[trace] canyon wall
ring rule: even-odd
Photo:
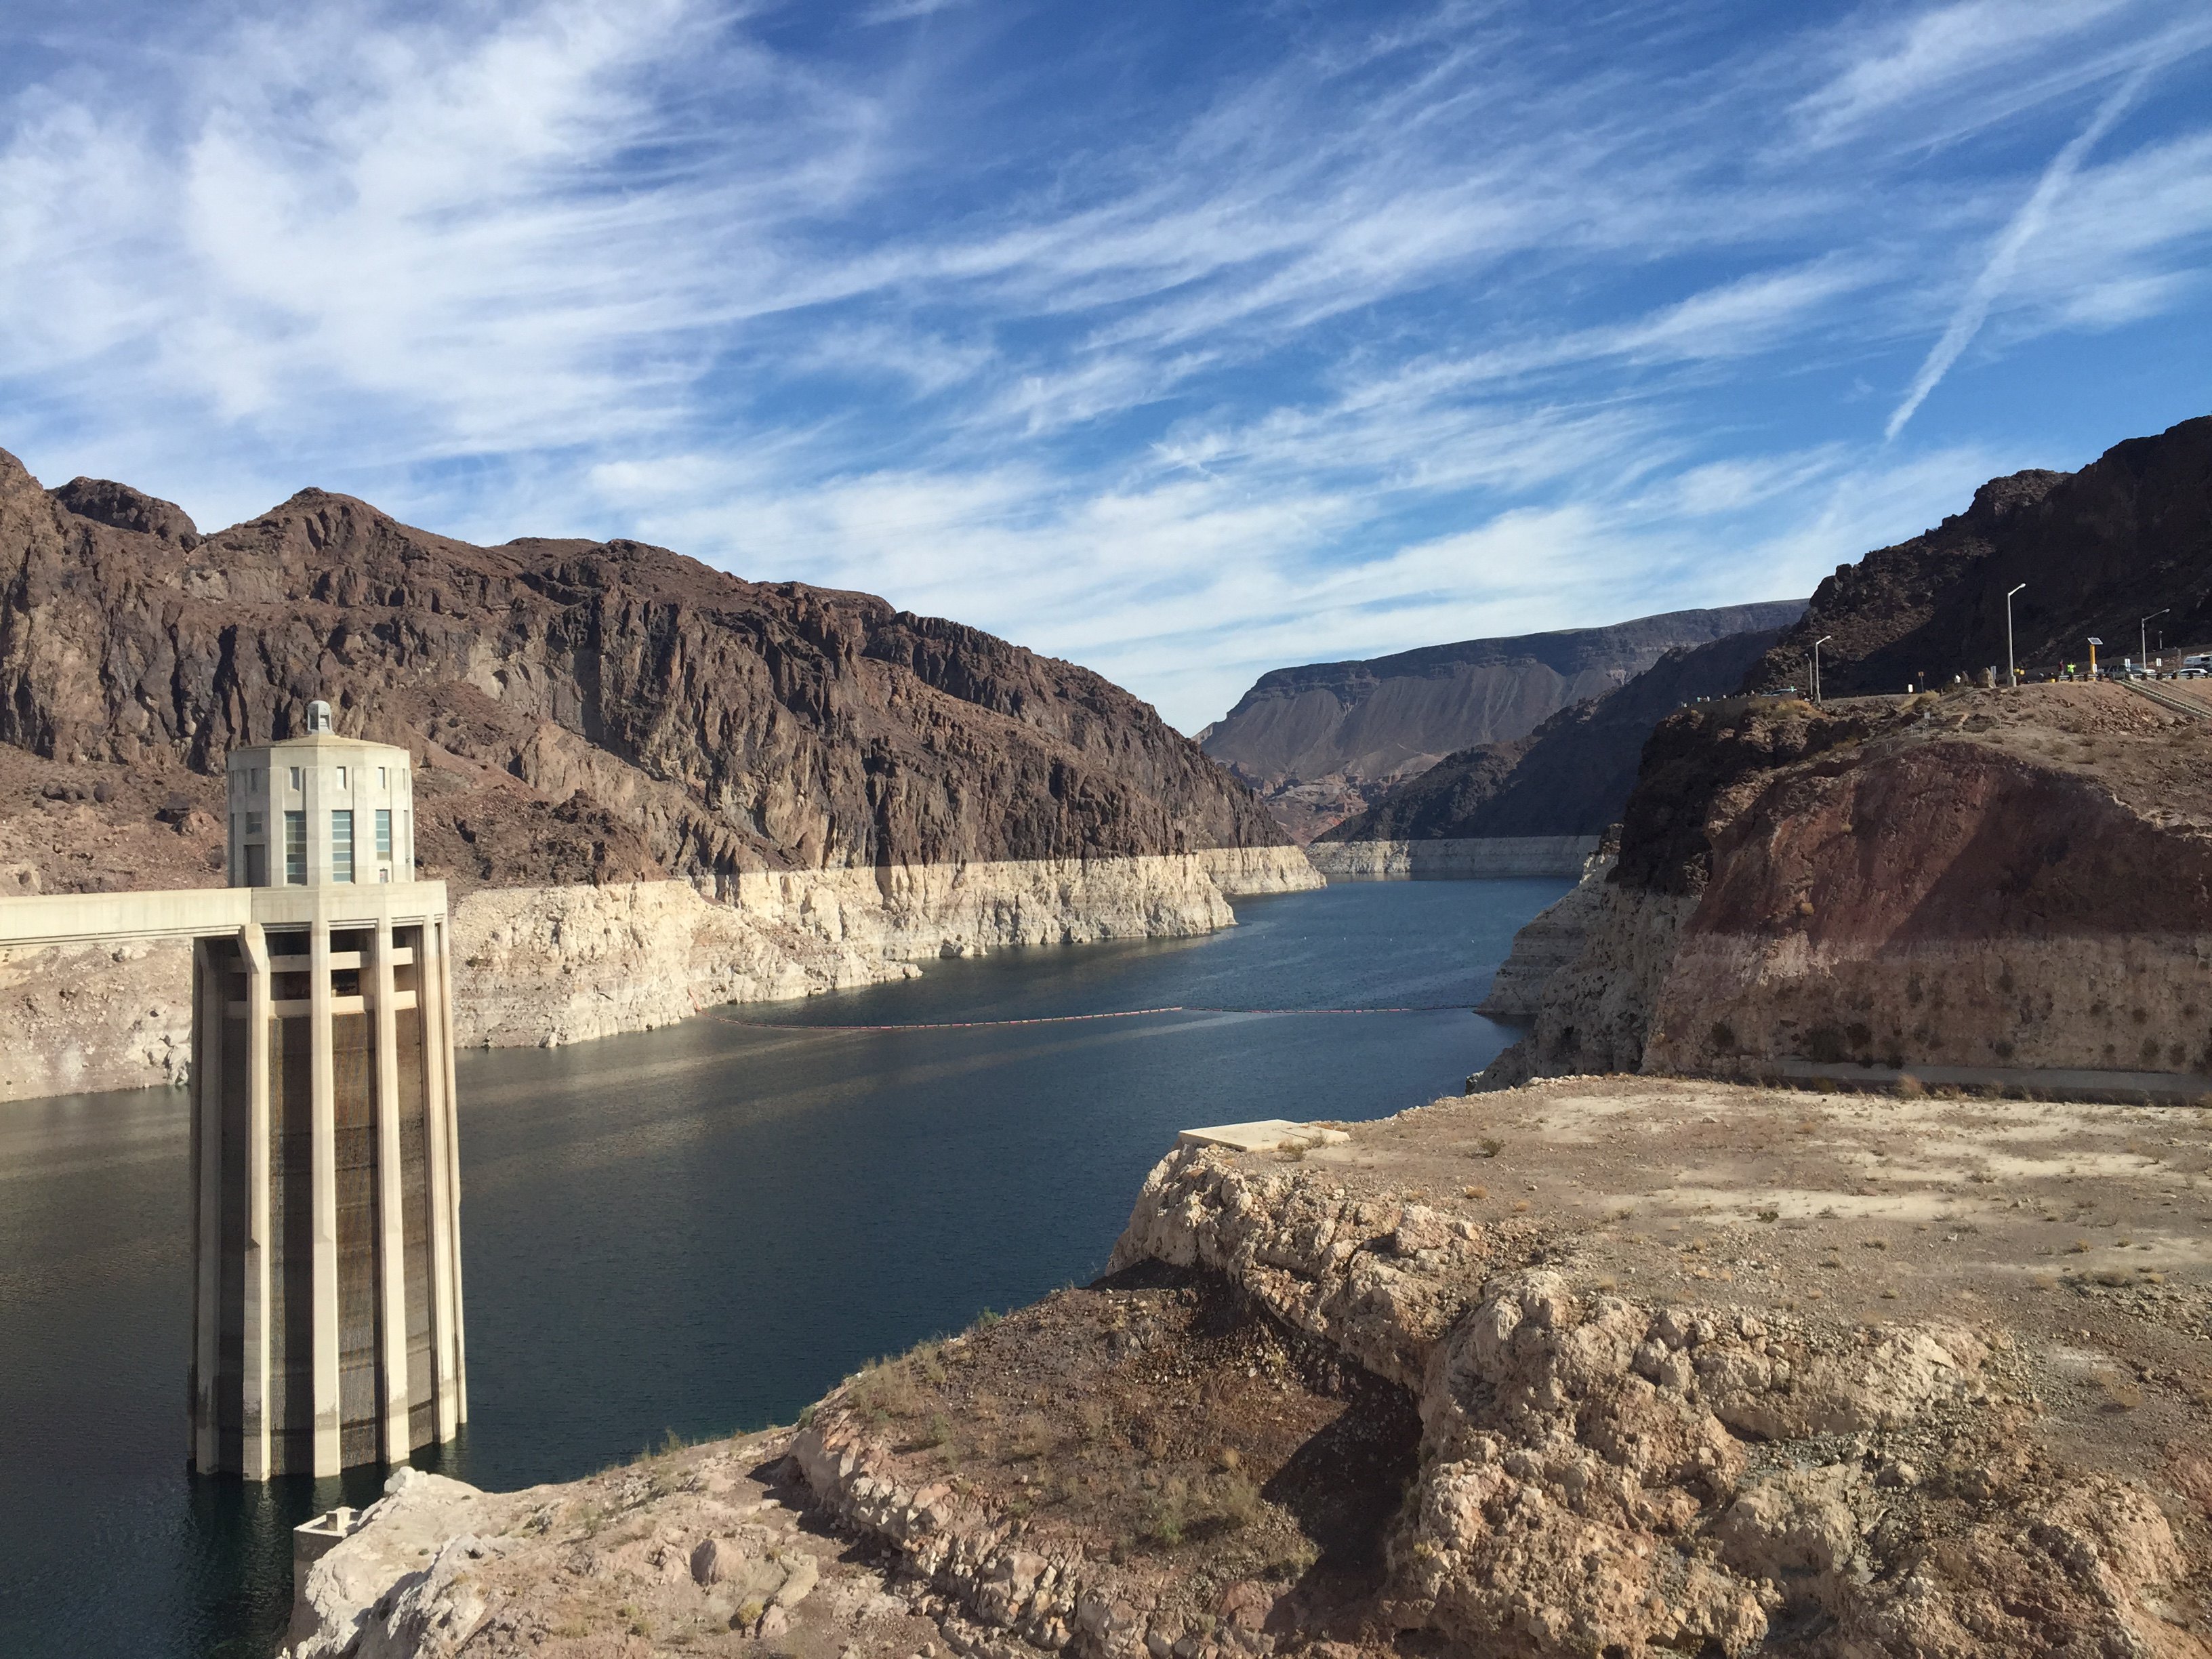
[[[1699,706],[1660,727],[1623,826],[1620,860],[1575,896],[1582,940],[1532,999],[1524,982],[1507,988],[1531,1029],[1483,1075],[1490,1087],[1570,1073],[1639,1071],[1733,1076],[1827,1070],[1844,1075],[1929,1069],[2003,1083],[2053,1071],[2103,1073],[2118,1086],[2162,1077],[2185,1092],[2212,1069],[2212,725],[2172,714],[2118,687],[2078,685],[1921,696],[1899,705],[1863,699],[1821,711],[1802,703],[1755,699]]]
[[[1446,839],[1318,842],[1309,844],[1305,854],[1315,869],[1332,879],[1420,878],[1471,879],[1541,876],[1579,876],[1598,846],[1599,837],[1594,835]]]
[[[1382,658],[1280,669],[1262,676],[1225,717],[1200,735],[1205,750],[1255,787],[1284,826],[1303,841],[1370,806],[1395,784],[1472,745],[1516,743],[1563,708],[1603,696],[1652,666],[1666,652],[1751,629],[1782,628],[1802,611],[1800,600],[1661,614],[1604,627],[1425,647]],[[1547,827],[1484,831],[1505,834],[1549,833]]]
[[[222,812],[222,762],[230,748],[290,733],[307,699],[328,698],[340,732],[415,750],[421,872],[465,885],[671,877],[714,879],[747,871],[1142,855],[1286,842],[1256,799],[1139,700],[1099,676],[952,622],[902,612],[872,595],[748,580],[644,544],[527,538],[483,548],[404,525],[354,498],[307,489],[253,521],[201,538],[178,510],[112,483],[45,490],[11,456],[0,459],[0,741],[52,765],[153,778],[185,809]]]
[[[1393,787],[1366,811],[1327,830],[1316,843],[1598,836],[1618,822],[1636,782],[1644,747],[1659,721],[1691,702],[1735,693],[1745,674],[1779,638],[1779,630],[1765,629],[1726,636],[1701,646],[1671,650],[1617,690],[1564,708],[1522,738],[1465,749]]]
[[[340,733],[400,744],[415,755],[416,876],[445,880],[454,902],[459,1035],[467,1042],[551,1043],[662,1024],[719,1002],[788,997],[903,975],[915,961],[1016,945],[1197,933],[1231,923],[1227,897],[1316,887],[1322,880],[1249,791],[1133,696],[1086,670],[866,595],[742,579],[642,544],[522,539],[487,549],[404,526],[356,499],[308,489],[253,521],[204,536],[180,509],[114,483],[82,479],[50,491],[0,452],[0,896],[213,886],[223,882],[228,750],[293,732],[307,699],[328,698]],[[189,1058],[188,951],[160,947],[0,957],[0,1098],[178,1081]]]
[[[664,1026],[720,1004],[781,1000],[913,975],[917,963],[1018,945],[1076,944],[1115,938],[1188,937],[1235,924],[1228,896],[1310,890],[1322,882],[1296,847],[1079,860],[1007,860],[854,871],[751,872],[729,879],[718,897],[680,880],[483,888],[460,897],[453,912],[456,1040],[464,1046],[549,1046]],[[0,952],[0,1100],[182,1083],[189,1074],[191,949],[178,942]]]

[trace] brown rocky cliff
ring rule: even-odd
[[[2076,473],[2030,471],[1994,479],[1978,490],[1969,508],[1909,541],[1874,551],[1820,583],[1805,614],[1743,683],[1747,690],[1809,686],[1809,646],[1820,636],[1823,689],[1829,696],[1895,692],[2005,665],[2006,590],[2026,582],[2013,607],[2015,659],[2022,670],[2049,671],[2067,661],[2086,661],[2090,635],[2106,640],[2105,661],[2138,653],[2140,619],[2164,608],[2168,613],[2153,624],[2174,647],[2212,643],[2212,416],[2118,444]]]
[[[83,479],[52,493],[0,453],[0,738],[88,781],[117,772],[160,775],[209,806],[228,748],[284,734],[307,699],[328,696],[344,733],[403,744],[424,755],[419,844],[455,878],[497,884],[570,879],[580,867],[711,878],[746,870],[1097,856],[1281,845],[1285,838],[1253,798],[1140,702],[1097,675],[949,622],[915,617],[866,595],[742,580],[639,543],[526,540],[483,548],[409,527],[350,497],[306,490],[261,518],[203,538],[179,510],[121,486]]]
[[[1778,629],[1732,635],[1698,647],[1674,649],[1614,691],[1559,711],[1523,740],[1466,749],[1395,787],[1364,812],[1323,833],[1316,842],[1478,838],[1601,834],[1618,820],[1636,784],[1642,752],[1656,723],[1693,699],[1728,694],[1778,637]]]
[[[1802,703],[1744,700],[1686,711],[1656,731],[1624,823],[1620,861],[1584,907],[1591,917],[1580,957],[1545,985],[1529,1034],[1485,1075],[1492,1085],[1588,1069],[1755,1074],[1777,1067],[1954,1068],[1972,1080],[2002,1081],[2033,1070],[2164,1074],[2185,1091],[2212,1068],[2212,725],[2172,714],[2118,687],[2077,685],[1920,696],[1899,705],[1868,699],[1823,712]]]
[[[1279,669],[1262,676],[1224,718],[1203,733],[1205,750],[1259,789],[1279,820],[1303,841],[1376,804],[1390,787],[1474,745],[1516,744],[1562,708],[1605,694],[1652,665],[1664,653],[1751,629],[1778,629],[1796,619],[1803,603],[1793,600],[1668,613],[1602,627],[1424,647],[1382,658]]]

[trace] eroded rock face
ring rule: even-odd
[[[2139,650],[2138,619],[2165,609],[2158,627],[2175,646],[2212,637],[2212,600],[2201,580],[2205,546],[2212,528],[2212,417],[2197,417],[2157,434],[2124,441],[2076,473],[2027,471],[1984,483],[1966,511],[1907,542],[1872,552],[1821,582],[1804,615],[1748,676],[1746,689],[1809,685],[1809,646],[1822,636],[1823,684],[1829,696],[1892,694],[2006,665],[2008,588],[2027,583],[2011,606],[2014,651],[2020,667],[2049,669],[2085,655],[2084,637],[2094,634],[2114,642],[2112,658]]]
[[[1119,938],[1194,937],[1234,923],[1225,894],[1296,890],[1318,883],[1297,849],[1278,847],[1142,858],[981,862],[945,866],[754,872],[724,882],[719,898],[672,879],[477,888],[453,907],[456,1041],[463,1046],[554,1046],[673,1024],[722,1004],[784,1000],[913,975],[919,963],[1022,945],[1074,944]],[[0,1101],[77,1091],[181,1085],[189,1075],[191,949],[179,941],[0,952]]]
[[[1573,780],[1574,803],[1502,802],[1479,827],[1443,828],[1434,814],[1466,814],[1498,793],[1520,758],[1520,741],[1560,709],[1608,693],[1677,647],[1697,646],[1746,630],[1778,628],[1797,617],[1802,602],[1788,601],[1656,615],[1607,627],[1437,646],[1369,660],[1282,668],[1263,676],[1223,720],[1202,734],[1206,750],[1259,788],[1282,823],[1302,842],[1375,807],[1401,780],[1414,778],[1451,756],[1468,775],[1416,811],[1394,811],[1392,825],[1370,824],[1362,834],[1377,839],[1598,833],[1610,822],[1614,807],[1587,807],[1609,786],[1585,776]],[[1640,732],[1621,753],[1618,737],[1546,747],[1572,772],[1585,771],[1603,753],[1626,790]],[[1583,816],[1596,811],[1595,823],[1560,822],[1561,811]],[[1500,752],[1486,759],[1471,750],[1495,744]],[[1540,758],[1531,778],[1550,767]]]
[[[913,961],[1019,945],[1200,933],[1231,923],[1227,896],[1316,887],[1321,880],[1248,792],[1133,697],[1088,672],[863,595],[745,581],[642,544],[528,541],[483,549],[408,528],[355,500],[308,490],[255,521],[204,538],[178,508],[116,483],[82,478],[51,493],[0,454],[0,892],[16,894],[219,884],[224,878],[222,765],[229,747],[287,734],[306,699],[328,696],[342,732],[401,744],[415,753],[419,875],[447,880],[455,902],[459,1033],[465,1041],[544,1044],[664,1024],[719,1002],[788,997],[904,975]],[[98,963],[79,953],[56,993],[52,952],[0,963],[0,1036],[20,1060],[0,1070],[0,1097],[179,1081],[189,1022],[187,959],[174,950]]]
[[[1491,744],[1454,753],[1394,787],[1369,809],[1324,832],[1316,844],[1401,840],[1410,842],[1571,835],[1599,836],[1618,822],[1636,783],[1642,751],[1656,724],[1692,700],[1735,693],[1746,672],[1781,635],[1771,627],[1670,651],[1614,690],[1564,708],[1519,741]]]
[[[47,493],[10,457],[0,457],[0,738],[61,763],[167,759],[212,775],[231,746],[285,734],[306,699],[329,697],[341,732],[398,743],[425,755],[417,839],[435,847],[443,825],[495,819],[586,791],[591,806],[635,829],[663,874],[710,878],[750,870],[1160,854],[1285,842],[1256,801],[1141,702],[1095,675],[946,621],[914,617],[865,595],[744,581],[643,544],[526,540],[484,549],[408,528],[355,499],[307,490],[262,518],[201,539],[174,510],[118,486],[85,481]],[[574,879],[502,866],[482,874],[455,853],[457,879]],[[564,843],[608,840],[586,822]]]
[[[1613,872],[1576,902],[1585,921],[1578,954],[1545,980],[1527,1036],[1484,1074],[1493,1087],[1538,1076],[1633,1070],[1732,1075],[1780,1066],[1945,1066],[1994,1078],[2040,1068],[2194,1075],[2212,1072],[2212,726],[2169,714],[2118,686],[2076,685],[1843,704],[1826,714],[1803,705],[1745,700],[1686,710],[1655,734]]]
[[[1591,926],[1602,905],[1606,880],[1615,863],[1617,846],[1593,854],[1575,888],[1517,931],[1506,962],[1500,965],[1477,1012],[1493,1018],[1525,1025],[1535,1018],[1541,1006],[1544,990],[1553,976],[1580,957]]]
[[[1334,1196],[1322,1176],[1254,1170],[1212,1152],[1184,1152],[1155,1169],[1115,1256],[1122,1267],[1149,1258],[1203,1264],[1231,1274],[1272,1312],[1382,1372],[1415,1382],[1423,1426],[1422,1468],[1400,1518],[1380,1616],[1388,1628],[1435,1631],[1461,1650],[1547,1659],[1593,1653],[1788,1650],[1825,1655],[2043,1651],[2199,1654],[2204,1647],[2160,1614],[2188,1571],[2172,1528],[2148,1494],[2125,1481],[2051,1467],[2021,1434],[2027,1417],[1989,1383],[1984,1339],[1963,1327],[1925,1324],[1850,1329],[1714,1304],[1653,1302],[1579,1282],[1571,1271],[1520,1266],[1530,1238],[1510,1224],[1445,1224],[1423,1206]],[[1948,1449],[1942,1488],[1869,1448],[1900,1432],[1933,1437]]]

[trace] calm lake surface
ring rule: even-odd
[[[672,1029],[561,1049],[464,1054],[459,1059],[465,1313],[472,1422],[433,1467],[491,1488],[570,1479],[638,1452],[672,1429],[690,1437],[783,1422],[865,1360],[1097,1273],[1149,1170],[1182,1127],[1270,1116],[1370,1118],[1456,1091],[1512,1035],[1471,1012],[1519,926],[1570,885],[1564,880],[1355,884],[1238,904],[1239,927],[1202,939],[1033,949],[933,965],[921,980],[808,1001],[726,1009]],[[251,1486],[185,1473],[184,1395],[190,1320],[187,1125],[181,1093],[149,1091],[0,1106],[0,1656],[266,1656],[290,1609],[290,1527],[333,1504],[371,1501],[384,1472]],[[1055,1021],[922,1030],[835,1030],[837,1026],[1011,1020]],[[1059,1018],[1170,1006],[1189,1011],[1072,1023]],[[1423,1012],[1336,1013],[1198,1012],[1387,1008]]]

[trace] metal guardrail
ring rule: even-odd
[[[2212,720],[2212,708],[2182,699],[2164,692],[2159,691],[2142,683],[2130,680],[2123,682],[2127,689],[2169,710],[2201,720]]]

